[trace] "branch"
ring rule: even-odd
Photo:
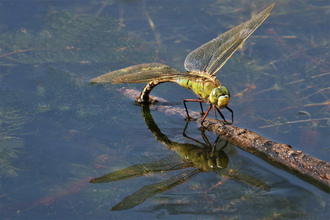
[[[206,130],[209,130],[214,132],[222,138],[227,140],[238,147],[259,157],[265,161],[299,177],[300,178],[318,187],[327,192],[330,192],[330,163],[312,157],[299,151],[294,150],[290,145],[283,144],[274,142],[255,133],[247,129],[240,128],[235,126],[222,123],[213,119],[206,118],[203,124]],[[168,116],[174,116],[185,117],[187,112],[182,108],[165,105],[167,100],[157,97],[149,97],[153,100],[156,100],[161,103],[151,106],[156,110],[163,112]],[[131,99],[134,99],[141,93],[134,89],[129,89],[124,87],[117,90],[122,93],[127,97]],[[189,114],[200,126],[201,122],[201,116],[197,113],[189,110]]]

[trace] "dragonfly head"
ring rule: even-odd
[[[214,88],[211,93],[209,99],[211,103],[216,105],[216,107],[220,109],[226,107],[229,102],[230,98],[230,93],[228,89],[226,87],[222,86],[220,87]]]

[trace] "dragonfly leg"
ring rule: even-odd
[[[201,124],[204,128],[203,123],[204,121],[210,110],[211,110],[212,105],[211,103],[207,111],[203,117],[201,123]]]
[[[207,146],[211,147],[212,146],[209,141],[206,135],[205,134],[204,129],[202,129],[202,133],[201,134],[203,139],[206,144],[206,147]],[[204,145],[205,147],[205,144],[203,144]]]
[[[232,109],[230,109],[230,108],[226,106],[226,107],[232,114],[232,123],[234,123],[234,115]]]
[[[217,119],[216,113],[215,109],[216,109],[215,105],[212,105],[213,109],[214,117],[216,121]],[[218,110],[218,109],[217,108],[217,110]]]
[[[201,115],[204,115],[205,114],[203,110],[202,103],[201,101],[200,103],[201,111]]]
[[[218,112],[226,124],[225,116],[224,118],[224,116],[218,108],[216,108]]]
[[[183,132],[183,136],[188,139],[193,141],[201,145],[205,146],[205,144],[201,142],[186,135],[185,131],[186,131],[189,121],[187,121],[186,125]],[[204,135],[205,137],[203,130],[202,131],[202,136],[204,140],[205,140],[203,136]]]
[[[188,111],[188,110],[185,103],[188,102],[201,102],[199,103],[205,102],[203,100],[195,99],[184,99],[183,102],[187,115],[189,121],[190,117]],[[203,112],[203,109],[202,110]]]
[[[188,120],[190,119],[190,117],[188,111],[188,110],[185,103],[186,101],[185,99],[183,102],[186,112]]]
[[[187,122],[183,131],[183,135],[184,137],[188,137],[185,133],[186,130],[189,122],[189,120],[187,120]]]
[[[212,156],[213,156],[217,146],[217,142],[218,142],[220,138],[218,135],[212,147],[211,157]],[[211,145],[210,144],[210,146],[211,146]]]

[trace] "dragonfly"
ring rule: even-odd
[[[230,98],[230,93],[228,89],[220,83],[215,74],[227,61],[232,55],[242,44],[263,22],[269,15],[275,7],[275,2],[256,15],[251,19],[231,29],[189,53],[184,62],[184,66],[187,72],[182,72],[164,64],[158,63],[148,63],[131,66],[104,74],[91,80],[91,83],[109,83],[113,84],[120,83],[147,83],[143,89],[140,95],[136,98],[138,103],[150,103],[151,101],[149,94],[154,87],[162,83],[169,82],[175,83],[185,88],[193,91],[198,97],[198,99],[184,99],[183,103],[189,120],[190,118],[185,102],[199,102],[203,113],[202,103],[208,103],[209,107],[203,117],[201,122],[201,126],[212,108],[215,120],[217,120],[216,109],[226,124],[225,116],[219,110],[225,108],[231,112],[232,120],[232,124],[234,121],[234,114],[232,110],[228,105]]]

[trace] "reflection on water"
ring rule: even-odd
[[[160,217],[187,219],[196,218],[223,218],[250,219],[283,218],[328,219],[330,214],[328,194],[239,150],[237,155],[229,157],[223,140],[216,141],[214,135],[205,133],[210,144],[205,144],[197,127],[188,126],[186,133],[201,143],[181,136],[186,122],[152,112],[158,126],[151,126],[150,114],[143,112],[146,122],[141,115],[139,107],[116,91],[116,85],[102,87],[89,85],[88,80],[112,70],[141,63],[160,62],[181,70],[184,58],[189,51],[251,17],[251,13],[274,2],[266,0],[233,2],[212,0],[191,2],[181,1],[98,1],[68,2],[57,1],[1,2],[0,15],[1,44],[0,57],[0,133],[0,211],[2,219],[117,219],[122,218],[140,219]],[[236,53],[217,74],[218,79],[232,90],[231,104],[237,124],[262,134],[275,141],[289,144],[294,148],[321,159],[329,160],[328,132],[329,102],[329,42],[328,7],[328,1],[275,1],[277,7],[263,25]],[[153,165],[149,170],[158,165],[164,170],[163,165],[190,166],[183,169],[163,172],[149,172],[144,176],[100,184],[89,184],[90,179],[106,174],[119,172],[129,167],[139,168],[137,173],[141,176],[141,164]],[[174,85],[158,86],[153,92],[181,105],[183,99],[194,95]],[[109,208],[123,202],[132,206],[137,200],[148,198],[144,202],[128,210],[110,213]],[[250,185],[258,180],[268,185],[270,192]],[[160,193],[153,186],[160,186],[167,190]],[[195,159],[198,155],[208,163]],[[212,152],[213,143],[219,147]],[[132,197],[140,188],[142,193]],[[144,85],[136,85],[139,90]],[[211,170],[217,172],[201,172]]]
[[[154,184],[145,186],[132,195],[127,197],[120,203],[114,206],[111,210],[115,211],[120,210],[130,209],[143,202],[148,198],[163,192],[176,186],[184,183],[192,178],[201,172],[213,171],[228,178],[236,179],[261,189],[268,191],[270,191],[270,187],[261,181],[251,176],[245,175],[236,169],[227,168],[229,161],[229,156],[235,156],[237,152],[236,148],[226,141],[221,141],[218,137],[212,147],[209,142],[203,131],[202,133],[203,138],[207,144],[203,144],[197,141],[200,145],[195,145],[187,143],[179,143],[169,140],[167,136],[163,134],[155,123],[150,113],[149,106],[142,105],[142,114],[148,128],[155,137],[157,141],[163,144],[169,149],[177,154],[167,156],[159,161],[152,163],[135,165],[91,180],[90,183],[101,183],[117,181],[133,178],[155,172],[159,172],[170,171],[180,169],[184,169],[190,167],[195,169],[186,170],[182,173],[164,181]]]

